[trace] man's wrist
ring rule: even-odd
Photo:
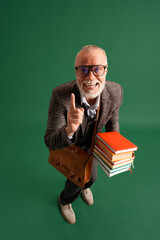
[[[69,131],[68,127],[65,128],[66,136],[70,139],[72,139],[74,134],[74,132]]]

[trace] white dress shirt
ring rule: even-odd
[[[94,105],[90,106],[91,105],[87,102],[86,98],[81,95],[81,104],[85,106],[87,112],[87,116],[91,119],[94,119],[96,116],[98,107],[99,107],[100,96],[97,97],[96,102]],[[72,140],[74,135],[74,133],[72,136],[68,136],[69,139]]]

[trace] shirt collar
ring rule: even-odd
[[[98,109],[100,100],[100,94],[96,99],[96,103],[92,106],[90,106],[85,97],[81,95],[81,104],[83,105],[84,104],[88,106],[88,107],[92,107]]]

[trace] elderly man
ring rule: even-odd
[[[99,118],[97,126],[97,132],[101,132],[104,126],[105,126],[106,131],[119,131],[119,109],[122,102],[122,96],[123,94],[121,86],[117,83],[106,81],[107,67],[108,66],[106,52],[99,47],[92,45],[84,46],[77,55],[75,61],[75,70],[76,80],[67,83],[56,87],[53,91],[49,107],[47,129],[45,135],[45,142],[48,148],[52,150],[56,150],[74,144],[86,151],[90,148],[93,131],[98,107],[101,101],[100,108]],[[90,181],[86,184],[84,189],[82,189],[69,180],[67,178],[64,189],[59,196],[59,203],[62,215],[66,221],[72,224],[76,222],[76,218],[71,203],[81,194],[82,198],[88,205],[92,205],[94,201],[92,193],[90,189],[91,186],[95,181],[97,177],[97,164],[93,159],[92,170]]]

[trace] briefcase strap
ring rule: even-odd
[[[92,159],[92,155],[94,147],[95,142],[95,138],[97,129],[97,125],[99,117],[100,106],[101,102],[101,98],[100,97],[99,105],[97,111],[96,121],[95,124],[92,138],[90,150],[90,154],[88,155],[90,155],[89,159]]]

